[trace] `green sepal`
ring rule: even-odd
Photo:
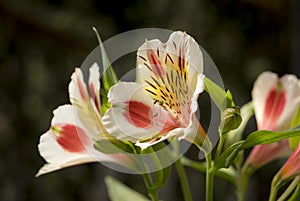
[[[108,194],[111,201],[131,201],[135,200],[142,201],[150,201],[145,196],[138,192],[130,188],[114,178],[109,176],[106,176],[105,178],[105,182],[108,190]]]
[[[106,154],[123,153],[121,152],[133,153],[134,151],[132,148],[133,145],[130,145],[131,142],[126,141],[122,141],[117,139],[112,136],[106,135],[102,136],[98,136],[96,140],[94,142],[94,148],[101,152]]]
[[[299,125],[300,125],[300,107],[299,107],[296,113],[293,118],[291,125],[291,128],[295,127]],[[298,145],[300,141],[300,136],[298,137],[294,137],[289,139],[290,146],[294,151]]]

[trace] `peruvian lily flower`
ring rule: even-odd
[[[129,164],[132,162],[125,155],[117,154],[106,155],[96,150],[93,145],[95,137],[100,134],[107,133],[101,121],[101,115],[100,98],[99,94],[100,90],[99,73],[99,67],[95,62],[90,69],[89,86],[90,97],[85,83],[83,79],[82,71],[78,68],[76,68],[72,76],[72,80],[69,85],[69,90],[71,105],[63,105],[54,110],[54,116],[52,120],[50,130],[41,136],[38,147],[40,154],[47,162],[39,171],[36,176],[40,176],[40,175],[67,167],[80,164],[99,161],[116,163],[123,165]]]
[[[103,123],[110,134],[121,140],[128,140],[135,143],[143,149],[169,138],[176,136],[199,145],[202,144],[206,136],[204,131],[196,118],[195,113],[198,107],[197,103],[197,99],[200,93],[204,90],[203,62],[202,53],[198,45],[192,37],[183,32],[178,31],[171,34],[167,42],[163,43],[157,39],[153,40],[147,41],[138,49],[137,56],[137,82],[121,82],[113,86],[109,91],[108,98],[112,106],[106,113],[103,118]]]
[[[297,109],[300,105],[300,81],[293,75],[285,75],[279,79],[275,73],[269,72],[264,72],[259,76],[254,85],[252,95],[256,119],[258,126],[258,130],[282,131],[290,129],[289,128],[293,117]],[[248,158],[245,165],[250,165],[256,169],[275,159],[288,156],[292,153],[288,142],[289,141],[285,140],[277,143],[261,145],[255,146]]]
[[[295,150],[277,174],[277,178],[280,180],[285,180],[293,178],[299,175],[300,173],[300,143]]]

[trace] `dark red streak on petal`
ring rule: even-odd
[[[137,127],[142,128],[146,128],[150,126],[151,125],[150,112],[150,107],[140,102],[131,100],[127,102],[128,106],[127,111],[126,110],[123,114],[127,119],[129,122],[133,124]]]
[[[150,48],[147,52],[150,64],[151,64],[153,73],[158,76],[161,77],[165,75],[165,72],[163,68],[160,60],[153,50],[151,49]]]
[[[55,135],[56,136],[56,140],[61,147],[65,150],[72,153],[78,153],[83,152],[85,151],[85,147],[83,143],[87,143],[88,142],[88,138],[85,132],[80,128],[74,125],[68,124],[64,124],[66,125],[58,126],[54,126],[52,127],[52,131]],[[59,132],[58,134],[57,136],[57,132]]]
[[[259,128],[262,129],[274,130],[277,122],[284,108],[286,101],[286,95],[284,89],[277,89],[275,86],[269,93],[267,97],[264,113],[264,115],[262,125],[263,128]]]
[[[77,80],[78,88],[81,96],[83,100],[87,101],[88,99],[88,95],[86,90],[82,82],[81,81],[81,80],[78,76]]]
[[[99,104],[100,104],[96,95],[94,86],[91,82],[89,85],[89,87],[91,95],[92,98],[98,111],[100,111]]]

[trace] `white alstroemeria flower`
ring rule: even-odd
[[[40,154],[47,162],[39,171],[36,176],[37,176],[67,167],[85,163],[101,161],[117,163],[123,165],[131,163],[131,161],[125,155],[119,154],[104,154],[98,151],[93,147],[94,139],[96,135],[107,132],[104,127],[101,121],[101,115],[100,98],[99,94],[100,90],[99,73],[99,67],[95,62],[90,69],[89,86],[89,91],[91,95],[90,97],[83,79],[82,71],[78,68],[76,68],[72,76],[72,80],[69,85],[69,90],[71,105],[63,105],[54,110],[54,116],[52,120],[50,130],[41,136],[38,147]]]
[[[112,87],[108,95],[109,102],[113,105],[106,113],[103,118],[103,123],[111,135],[121,140],[128,140],[135,143],[143,149],[174,136],[193,142],[197,144],[201,144],[206,136],[195,115],[196,110],[198,109],[197,100],[200,93],[204,90],[203,61],[202,53],[199,46],[192,37],[183,32],[178,31],[171,34],[167,42],[163,43],[157,39],[153,40],[147,41],[140,47],[137,53],[137,83],[129,82],[121,82]]]
[[[252,97],[253,101],[258,130],[282,131],[290,129],[292,119],[300,105],[300,82],[295,75],[285,75],[279,79],[276,73],[268,72],[264,72],[259,76],[255,82],[252,93]],[[289,156],[291,152],[288,141],[286,140],[276,143],[255,146],[248,158],[245,165],[251,165],[256,168],[260,167],[269,162],[277,158]]]
[[[265,130],[280,131],[289,129],[291,121],[296,111],[300,105],[300,82],[295,75],[287,74],[280,78],[274,73],[270,72],[264,72],[258,77],[253,88],[252,95],[256,118],[258,125],[258,130]]]

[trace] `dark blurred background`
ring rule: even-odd
[[[225,86],[231,90],[238,105],[242,105],[251,99],[250,94],[253,82],[262,71],[267,70],[275,71],[281,75],[285,73],[294,73],[300,76],[300,19],[299,1],[279,0],[211,0],[195,0],[183,1],[175,0],[145,1],[131,0],[126,1],[118,0],[99,1],[93,0],[22,0],[0,0],[0,164],[0,200],[6,201],[39,200],[85,200],[91,201],[108,200],[104,180],[104,175],[112,175],[141,192],[145,192],[141,177],[117,173],[99,164],[90,164],[69,168],[37,178],[33,177],[44,161],[38,154],[37,146],[40,135],[49,128],[53,109],[62,104],[68,103],[68,83],[75,66],[80,66],[84,59],[98,44],[91,27],[96,26],[104,40],[117,34],[137,28],[153,27],[174,30],[183,30],[192,35],[209,54],[216,64],[222,75]],[[266,200],[271,178],[278,168],[278,163],[273,163],[258,171],[251,181],[251,200]],[[176,174],[173,171],[166,187],[161,190],[160,197],[164,200],[183,200]],[[204,175],[188,168],[188,172],[194,200],[204,200]],[[215,183],[215,200],[235,200],[234,191],[226,182],[217,179]]]

